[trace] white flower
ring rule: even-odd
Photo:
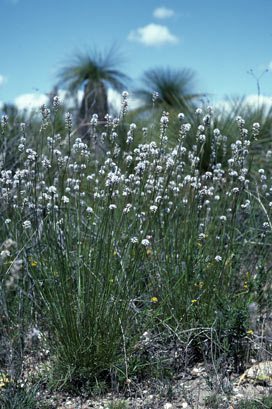
[[[215,257],[216,262],[217,261],[218,262],[222,261],[222,257],[218,255]]]
[[[174,161],[170,156],[167,160],[166,164],[166,168],[168,169],[174,166],[175,162]]]
[[[61,152],[59,150],[55,149],[53,150],[55,151],[53,151],[56,157],[60,157],[61,156]]]
[[[135,123],[131,123],[130,126],[130,130],[133,131],[136,129],[136,124]]]
[[[97,126],[98,120],[98,115],[97,114],[93,114],[91,119],[90,123],[95,126],[96,124]]]
[[[160,120],[161,124],[166,125],[168,124],[169,120],[167,116],[165,115],[163,115]]]
[[[203,122],[206,126],[207,125],[210,123],[210,115],[208,114],[204,116],[203,118]]]
[[[153,205],[151,207],[150,205],[150,210],[152,213],[156,213],[156,212],[158,208],[157,206]]]
[[[10,256],[10,251],[8,250],[3,250],[2,252],[1,250],[0,256],[3,260],[4,259]]]
[[[179,121],[183,121],[185,116],[183,113],[179,113],[178,116]]]
[[[66,128],[70,131],[72,127],[72,115],[68,112],[66,113],[65,114],[65,124]]]
[[[167,136],[163,136],[162,140],[162,144],[165,146],[166,145],[168,141],[168,137]]]
[[[93,209],[91,207],[87,207],[86,210],[86,212],[90,214],[93,213]]]
[[[132,237],[130,240],[131,242],[135,244],[136,243],[138,243],[138,238],[136,237]]]
[[[258,130],[260,129],[260,125],[257,121],[256,123],[253,123],[253,129]]]
[[[66,196],[62,196],[61,201],[62,199],[63,203],[67,204],[68,202],[69,204],[70,199]]]
[[[143,239],[141,242],[142,245],[146,247],[149,246],[150,243],[148,239]]]
[[[60,100],[58,96],[54,96],[53,101],[53,107],[56,111],[58,109],[60,104]]]
[[[185,123],[187,124],[182,125],[182,128],[185,132],[189,132],[191,128],[191,124],[189,123]]]
[[[125,161],[129,164],[132,162],[133,158],[131,155],[127,155]]]
[[[48,188],[48,192],[51,193],[55,194],[57,191],[56,187],[55,186],[51,186]]]
[[[126,143],[130,145],[133,141],[133,137],[131,131],[128,131],[127,136]]]
[[[130,210],[132,206],[132,204],[128,203],[124,209],[123,208],[123,213],[127,214]]]
[[[22,228],[29,229],[31,226],[31,222],[29,220],[25,220],[27,221],[24,221],[22,225],[24,227]]]
[[[113,210],[117,208],[118,207],[114,204],[110,204],[109,207],[110,210]]]

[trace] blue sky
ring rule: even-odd
[[[270,70],[261,78],[261,92],[270,102],[272,97],[272,0],[205,0],[167,0],[163,1],[155,0],[117,0],[113,1],[73,0],[0,0],[0,35],[1,41],[0,76],[0,102],[21,103],[32,101],[42,101],[42,96],[51,90],[57,80],[57,72],[66,63],[76,50],[95,47],[103,51],[116,43],[122,51],[125,61],[118,67],[132,78],[128,87],[129,91],[138,84],[142,73],[148,68],[171,66],[177,68],[189,67],[197,72],[196,91],[209,93],[211,101],[221,100],[226,96],[251,96],[257,93],[256,81],[246,72],[252,68],[257,77],[266,69]]]

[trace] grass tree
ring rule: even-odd
[[[158,104],[167,110],[175,109],[183,111],[188,110],[188,106],[192,105],[192,103],[205,95],[194,92],[195,86],[196,76],[194,71],[188,68],[181,69],[163,68],[157,67],[159,68],[150,69],[144,72],[142,79],[142,81],[144,88],[138,90],[137,93],[140,98],[145,102],[144,109],[147,110],[151,109],[153,105],[152,96],[153,94],[153,100],[156,99],[156,103]],[[155,96],[154,91],[159,94]]]
[[[103,121],[105,116],[109,111],[107,92],[108,88],[111,87],[119,92],[125,87],[125,83],[128,79],[127,75],[116,68],[120,60],[120,55],[114,46],[106,52],[102,53],[95,50],[88,52],[78,52],[74,57],[70,64],[61,69],[59,73],[60,85],[66,85],[71,93],[74,94],[83,89],[84,94],[79,111],[78,118],[82,130],[81,135],[86,134],[86,125],[94,113],[98,115],[99,119]]]

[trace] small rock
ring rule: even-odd
[[[239,393],[235,395],[235,398],[238,399],[243,399],[244,397],[244,395],[240,393]]]
[[[173,407],[174,406],[170,403],[166,403],[164,406],[164,409],[172,409]]]
[[[182,408],[188,408],[188,403],[187,402],[183,402],[182,404]]]

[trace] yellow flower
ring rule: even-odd
[[[202,288],[204,286],[204,282],[200,282],[198,283],[194,283],[194,286],[197,287]]]
[[[197,302],[197,299],[194,299],[190,302],[195,303]]]
[[[150,301],[155,303],[159,301],[158,300],[157,297],[152,297]]]
[[[59,275],[58,274],[58,272],[54,271],[51,273],[55,276]]]
[[[113,255],[116,256],[117,255],[117,251],[115,250],[114,249]]]
[[[0,388],[4,387],[7,383],[12,382],[14,381],[10,379],[3,373],[0,373]]]
[[[198,242],[197,241],[197,245],[200,247],[202,247],[202,244]]]
[[[248,330],[247,333],[251,335],[255,334],[254,333],[253,330]]]
[[[166,260],[168,260],[169,256],[167,253],[165,256]]]
[[[152,250],[150,249],[148,249],[146,253],[148,254],[146,255],[151,255],[152,254]]]
[[[111,279],[108,281],[112,284],[115,282],[113,281],[115,280]]]
[[[38,262],[34,260],[31,265],[33,266],[31,267],[35,267],[38,263]]]
[[[244,285],[243,285],[245,289],[248,289],[248,286],[247,281],[244,281]]]

